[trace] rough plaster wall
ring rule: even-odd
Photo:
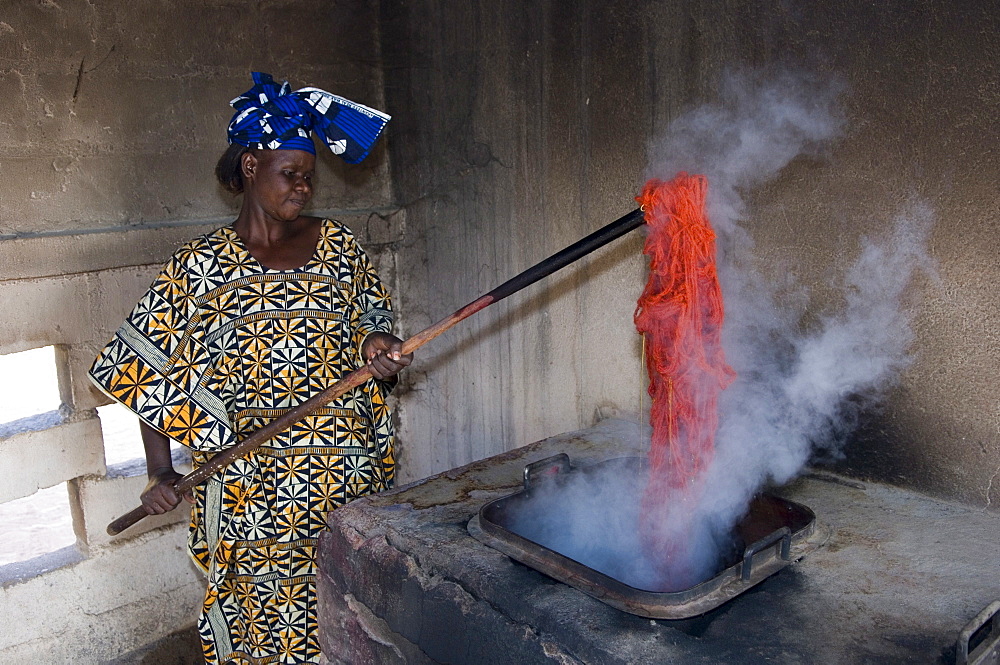
[[[789,263],[814,290],[814,308],[826,306],[824,288],[830,276],[856,256],[863,236],[878,236],[889,220],[914,196],[929,202],[938,218],[928,248],[939,264],[940,281],[920,284],[922,302],[914,308],[915,362],[889,399],[886,411],[876,416],[849,447],[842,468],[858,475],[883,479],[975,505],[996,508],[1000,493],[1000,305],[994,284],[1000,279],[1000,207],[998,153],[1000,149],[1000,19],[992,2],[890,2],[863,6],[828,6],[817,12],[775,13],[771,44],[804,60],[822,50],[821,69],[846,73],[850,88],[845,98],[849,119],[848,131],[825,162],[795,164],[778,183],[755,194],[753,230],[764,256]]]
[[[251,86],[249,72],[256,68],[290,80],[294,87],[313,84],[376,107],[383,107],[375,4],[369,0],[173,1],[0,0],[0,354],[47,345],[59,345],[61,393],[67,413],[63,426],[0,439],[0,467],[6,500],[68,479],[79,552],[0,569],[0,621],[10,629],[0,632],[0,662],[106,662],[194,623],[205,584],[185,555],[185,514],[179,510],[110,539],[103,533],[108,520],[134,506],[145,480],[118,469],[106,477],[100,430],[92,408],[107,401],[86,380],[85,370],[172,251],[185,240],[232,219],[239,203],[216,186],[211,170],[225,146],[225,126],[232,114],[228,101]],[[390,203],[385,140],[362,166],[347,166],[329,154],[320,155],[314,211],[332,211],[356,231],[392,284],[395,231],[379,214]]]
[[[998,427],[997,236],[997,18],[986,2],[857,3],[618,1],[554,2],[314,1],[102,3],[0,0],[0,280],[4,289],[0,350],[8,352],[39,344],[65,344],[74,383],[133,293],[178,242],[235,210],[207,176],[221,148],[228,99],[247,88],[250,68],[331,88],[394,113],[386,145],[358,170],[321,157],[319,209],[376,210],[351,221],[392,274],[397,249],[403,291],[397,294],[405,330],[412,333],[631,208],[645,162],[645,144],[688,104],[708,97],[714,73],[734,62],[766,63],[783,56],[843,72],[850,79],[850,133],[824,163],[797,164],[776,184],[756,194],[751,223],[762,256],[789,259],[815,287],[820,308],[826,275],[914,189],[928,197],[940,213],[932,249],[941,263],[942,284],[927,286],[917,325],[920,357],[892,402],[880,436],[859,444],[858,458],[872,472],[950,497],[997,505]],[[485,311],[425,349],[401,392],[402,475],[413,478],[590,423],[599,408],[637,411],[643,407],[639,348],[629,318],[645,272],[636,235]],[[21,627],[23,606],[44,607],[44,589],[69,600],[33,622],[38,635],[0,648],[0,655],[22,661],[72,645],[94,620],[141,641],[176,629],[173,617],[150,623],[157,591],[123,611],[80,616],[78,598],[96,583],[91,570],[133,571],[147,556],[144,547],[111,544],[57,579],[46,575],[7,587],[2,620]],[[82,280],[102,310],[100,325],[69,331],[56,325],[68,296],[13,303],[6,294],[76,288]],[[182,564],[181,529],[168,530],[173,587],[189,598],[195,583]],[[383,103],[374,4],[378,4],[386,94]],[[55,616],[74,623],[72,632],[52,637]],[[119,506],[103,505],[96,476],[94,516]],[[387,206],[390,154],[396,207]],[[92,397],[68,400],[80,409],[94,406]]]
[[[196,0],[94,3],[77,0],[28,1],[4,0],[0,5],[0,97],[5,105],[0,126],[0,235],[210,218],[231,215],[233,201],[216,186],[210,172],[226,145],[224,129],[232,114],[228,101],[251,86],[249,71],[258,69],[290,81],[295,88],[314,83],[376,107],[382,101],[372,7],[365,0],[332,4],[318,0],[281,0],[240,3]],[[330,155],[320,156],[317,180],[321,187],[312,205],[317,209],[365,208],[385,199],[384,153],[377,149],[363,167],[347,167]]]
[[[709,57],[727,46],[735,23],[727,22],[721,32],[707,34],[698,23],[707,21],[711,11],[695,4],[690,11],[677,11],[676,3],[598,2],[499,3],[475,2],[456,6],[431,1],[382,3],[387,102],[408,108],[399,125],[407,140],[393,143],[393,179],[398,203],[407,211],[405,242],[400,254],[405,325],[413,332],[635,207],[650,137],[702,90],[721,59]],[[594,422],[598,412],[639,412],[648,408],[640,359],[641,345],[630,318],[646,275],[641,236],[634,233],[469,320],[424,351],[406,381],[413,391],[401,396],[403,426],[401,460],[403,477],[417,477]]]
[[[399,125],[407,140],[392,146],[397,199],[407,212],[405,243],[400,253],[405,325],[412,333],[588,233],[633,209],[650,116],[633,75],[618,75],[624,63],[596,45],[641,38],[642,27],[634,16],[614,15],[610,7],[595,2],[592,21],[584,24],[571,4],[393,2],[382,4],[387,102],[408,108]],[[580,261],[570,268],[489,308],[425,349],[405,381],[413,388],[402,397],[401,473],[412,479],[591,422],[597,405],[635,397],[625,405],[634,408],[639,395],[638,339],[630,330],[631,297],[617,297],[642,278],[641,240],[637,234]]]
[[[638,1],[518,3],[384,0],[381,4],[387,104],[405,110],[396,127],[405,138],[390,146],[396,199],[407,215],[400,269],[405,326],[412,333],[631,208],[645,164],[645,146],[686,106],[711,99],[715,74],[731,65],[767,66],[783,60],[847,78],[848,131],[825,160],[797,161],[770,187],[752,194],[749,226],[763,261],[794,270],[812,290],[814,312],[835,303],[827,279],[855,255],[862,236],[876,233],[914,192],[931,202],[939,218],[930,249],[941,266],[941,283],[922,283],[923,304],[916,312],[918,357],[881,417],[849,452],[848,469],[976,504],[996,506],[1000,485],[1000,414],[996,377],[1000,372],[1000,323],[994,286],[1000,279],[998,263],[998,18],[990,2],[855,3]],[[402,475],[413,478],[590,423],[597,409],[643,410],[640,349],[629,318],[645,274],[637,235],[483,312],[423,350],[402,394]]]

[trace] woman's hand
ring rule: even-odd
[[[149,482],[139,497],[148,515],[163,514],[173,509],[180,503],[180,498],[174,488],[175,483],[183,476],[173,469],[170,447],[170,440],[164,435],[140,420],[140,431],[146,455],[147,474]],[[189,493],[183,497],[193,503],[193,496]]]
[[[377,379],[383,380],[393,377],[401,370],[412,363],[412,354],[402,354],[403,341],[393,335],[381,332],[374,332],[367,337],[362,344],[361,351],[363,357],[373,376]]]
[[[183,476],[171,467],[164,467],[155,470],[149,474],[149,482],[141,494],[140,499],[148,515],[163,514],[172,510],[180,503],[180,497],[174,489],[174,485]],[[183,497],[191,503],[192,499],[189,493]]]

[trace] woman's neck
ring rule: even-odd
[[[322,228],[322,219],[300,215],[296,220],[288,222],[269,221],[251,216],[245,217],[242,213],[233,224],[234,230],[243,242],[246,248],[259,264],[271,269],[282,270],[301,268],[309,262],[315,252]]]

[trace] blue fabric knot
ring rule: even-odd
[[[316,151],[310,132],[315,132],[332,151],[349,163],[358,163],[366,157],[389,119],[388,115],[317,88],[306,87],[292,92],[288,82],[278,85],[269,73],[251,72],[255,86],[229,103],[237,110],[228,127],[228,142],[259,149],[294,149],[303,150],[315,155]]]

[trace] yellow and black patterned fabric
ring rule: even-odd
[[[92,366],[91,379],[106,393],[135,412],[144,422],[191,449],[196,467],[361,365],[360,345],[368,333],[391,330],[392,317],[388,294],[348,228],[326,219],[314,255],[304,267],[293,270],[271,270],[256,262],[231,226],[201,236],[177,251]],[[385,399],[387,384],[370,380],[261,446],[255,453],[230,465],[195,490],[189,545],[194,560],[208,573],[209,583],[199,625],[208,663],[308,663],[317,661],[314,571],[314,549],[326,513],[352,499],[390,486],[393,476],[392,427]]]

